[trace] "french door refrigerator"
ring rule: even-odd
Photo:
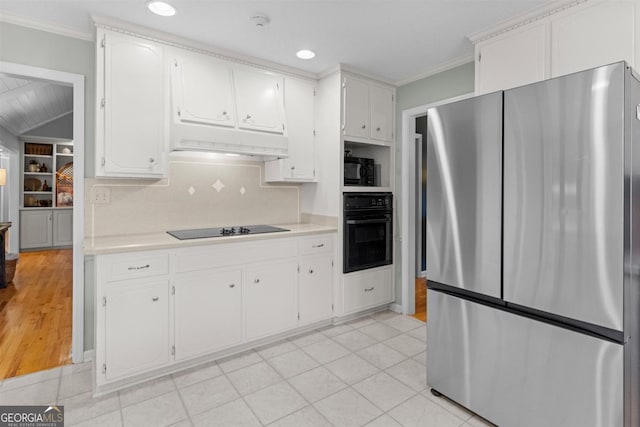
[[[500,426],[640,426],[640,231],[640,107],[640,82],[638,76],[623,62],[429,109],[428,113],[427,142],[427,273],[428,281],[427,385]]]

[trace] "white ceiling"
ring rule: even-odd
[[[73,87],[65,86],[42,81],[29,80],[0,73],[0,125],[14,135],[18,136],[71,112],[73,108]]]
[[[393,82],[402,81],[473,54],[473,47],[466,36],[547,2],[560,0],[273,0],[168,0],[177,8],[177,14],[169,19],[151,14],[145,6],[145,0],[1,0],[0,13],[8,17],[20,17],[47,24],[62,26],[71,31],[89,36],[93,34],[90,14],[107,16],[181,36],[219,48],[317,73],[321,73],[341,63],[379,76]],[[296,59],[295,52],[303,47],[317,52],[316,58],[306,61]],[[266,14],[271,22],[261,30],[248,19],[257,14]]]

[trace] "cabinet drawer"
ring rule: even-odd
[[[344,290],[344,310],[345,314],[358,311],[391,302],[392,298],[392,285],[391,268],[386,268],[370,271],[354,273],[344,277]]]
[[[106,273],[106,281],[115,281],[163,275],[167,275],[169,271],[168,253],[163,252],[159,253],[137,253],[108,256],[103,260]]]
[[[276,239],[245,243],[234,243],[224,244],[206,247],[183,249],[176,252],[176,272],[178,273],[223,267],[227,266],[238,265],[284,258],[292,258],[297,256],[297,241],[294,239]]]
[[[300,250],[299,248],[300,255],[309,255],[323,253],[328,253],[332,252],[333,248],[333,235],[320,235],[307,238],[300,239],[299,244]]]

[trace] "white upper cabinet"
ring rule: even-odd
[[[640,31],[634,24],[639,5],[631,2],[605,2],[592,5],[574,13],[559,17],[551,23],[552,45],[552,77],[559,76],[619,61],[625,60],[632,65],[639,66],[635,53],[637,49],[634,37],[634,31]]]
[[[393,140],[393,91],[389,88],[378,86],[370,86],[371,117],[371,138],[376,140],[387,141]]]
[[[283,102],[283,78],[265,71],[236,68],[234,72],[234,82],[238,116],[238,127],[242,129],[283,134],[285,129]]]
[[[159,178],[165,174],[166,163],[167,131],[166,122],[168,102],[166,95],[168,81],[164,58],[164,48],[160,45],[143,39],[98,29],[97,65],[97,104],[96,145],[97,162],[96,176]]]
[[[174,118],[179,121],[229,127],[236,127],[234,100],[233,102],[232,79],[231,69],[228,64],[202,54],[177,54],[173,62],[173,72],[172,79],[175,103],[174,108]]]
[[[469,37],[476,41],[476,94],[480,94],[515,87],[620,61],[626,61],[636,69],[640,69],[640,3],[636,1],[613,1],[591,0],[565,8],[550,2],[547,10],[541,11],[539,15],[525,18],[529,22],[520,22],[516,19],[500,26]]]
[[[287,158],[265,162],[265,181],[270,182],[288,181],[293,182],[308,182],[315,181],[315,132],[314,128],[315,96],[315,85],[313,81],[291,78],[285,78],[284,99],[289,147],[289,154]]]
[[[394,90],[390,87],[380,85],[374,82],[354,77],[346,74],[343,80],[343,122],[342,126],[344,137],[356,137],[358,142],[389,142],[393,141],[394,107]]]
[[[364,138],[368,138],[370,133],[369,86],[368,82],[349,76],[345,76],[343,84],[344,98],[343,115],[343,131],[344,135]]]
[[[477,46],[476,55],[477,64],[476,81],[476,94],[482,94],[507,89],[542,80],[548,77],[548,52],[546,40],[546,24],[540,24],[506,36],[490,40]]]

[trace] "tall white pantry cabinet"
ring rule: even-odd
[[[640,71],[640,1],[619,1],[589,0],[570,7],[550,3],[544,11],[470,36],[475,45],[475,79],[476,95],[507,89],[623,60],[636,69]]]

